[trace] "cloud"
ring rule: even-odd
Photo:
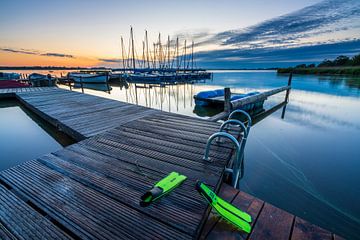
[[[326,58],[334,58],[341,54],[348,55],[354,55],[360,52],[360,0],[326,0],[313,5],[285,15],[274,18],[246,28],[226,31],[215,34],[202,35],[203,41],[198,42],[195,46],[203,46],[202,50],[207,45],[217,45],[217,50],[204,51],[195,53],[198,64],[202,67],[219,68],[246,68],[269,67],[279,67],[292,66],[298,63],[316,63],[320,62]]]
[[[114,58],[110,59],[102,58],[98,58],[99,61],[107,63],[118,63],[122,60],[120,59],[112,59]]]
[[[357,31],[356,36],[360,37],[360,0],[326,0],[321,2],[286,15],[271,19],[246,28],[221,32],[204,41],[197,45],[211,44],[218,44],[222,46],[241,48],[262,48],[272,46],[287,47],[304,45],[304,42],[315,41],[320,37],[328,38],[334,36],[338,32],[337,40],[341,41],[347,36]]]
[[[67,54],[55,53],[44,53],[40,55],[42,56],[46,56],[57,57],[70,58],[74,58],[74,56],[72,55]]]
[[[73,55],[68,54],[56,53],[51,52],[47,53],[48,52],[43,53],[39,51],[35,50],[18,49],[10,48],[0,48],[0,51],[15,53],[31,55],[44,56],[52,57],[69,58],[75,58],[75,56]]]
[[[325,59],[332,59],[340,55],[346,55],[351,56],[360,53],[360,39],[355,39],[353,40],[330,43],[319,42],[318,44],[288,48],[278,48],[274,47],[251,49],[228,49],[200,52],[196,53],[197,64],[199,67],[210,68],[252,68],[285,67],[292,66],[303,63],[318,63]]]
[[[22,49],[18,50],[10,48],[0,48],[1,51],[16,53],[26,54],[31,55],[38,55],[39,53],[35,51],[30,50],[26,50]]]

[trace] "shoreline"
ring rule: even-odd
[[[324,67],[304,68],[296,68],[292,67],[286,68],[279,68],[277,69],[277,73],[281,74],[286,73],[290,73],[308,75],[337,75],[342,76],[340,75],[349,76],[360,76],[360,68],[359,66],[356,66],[352,67]]]

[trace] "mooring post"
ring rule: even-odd
[[[109,78],[109,72],[107,72],[106,75],[106,81],[108,93],[110,94],[110,90],[109,81],[110,76]]]
[[[285,102],[288,103],[288,101],[290,90],[292,88],[290,88],[286,91]],[[292,73],[291,71],[289,77],[288,82],[288,86],[291,87],[292,77]]]
[[[231,93],[230,88],[224,88],[224,112],[230,113],[231,111]]]
[[[83,84],[82,77],[80,75],[80,81],[82,92],[83,93],[84,93]]]
[[[71,92],[72,90],[72,88],[69,76],[69,73],[67,76],[67,80],[70,90]]]

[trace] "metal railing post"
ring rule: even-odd
[[[236,138],[228,133],[222,132],[217,132],[219,133],[215,133],[209,137],[206,147],[205,152],[203,159],[207,161],[211,161],[210,160],[209,154],[212,141],[217,138],[226,138],[230,140],[235,146],[236,150],[236,158],[234,166],[241,166],[242,162],[241,163],[242,157],[241,150],[242,148]],[[231,173],[232,175],[232,184],[235,188],[238,184],[238,180],[240,175],[240,167],[235,167],[237,168],[229,169],[225,169],[226,171]]]

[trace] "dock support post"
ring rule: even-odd
[[[224,88],[224,112],[230,113],[231,111],[231,93],[230,88]]]
[[[80,81],[82,93],[84,93],[83,83],[82,78],[80,75]]]
[[[286,91],[285,102],[288,103],[289,93],[290,95],[290,88]],[[292,71],[289,76],[288,82],[288,86],[291,87],[292,77]]]
[[[67,81],[70,91],[72,91],[72,88],[69,76],[69,74],[67,74]],[[66,82],[65,81],[65,83],[66,83]]]
[[[107,80],[106,78],[107,91],[109,95],[110,93],[110,88],[109,83],[110,77],[109,76],[109,72],[107,72],[106,74]]]

